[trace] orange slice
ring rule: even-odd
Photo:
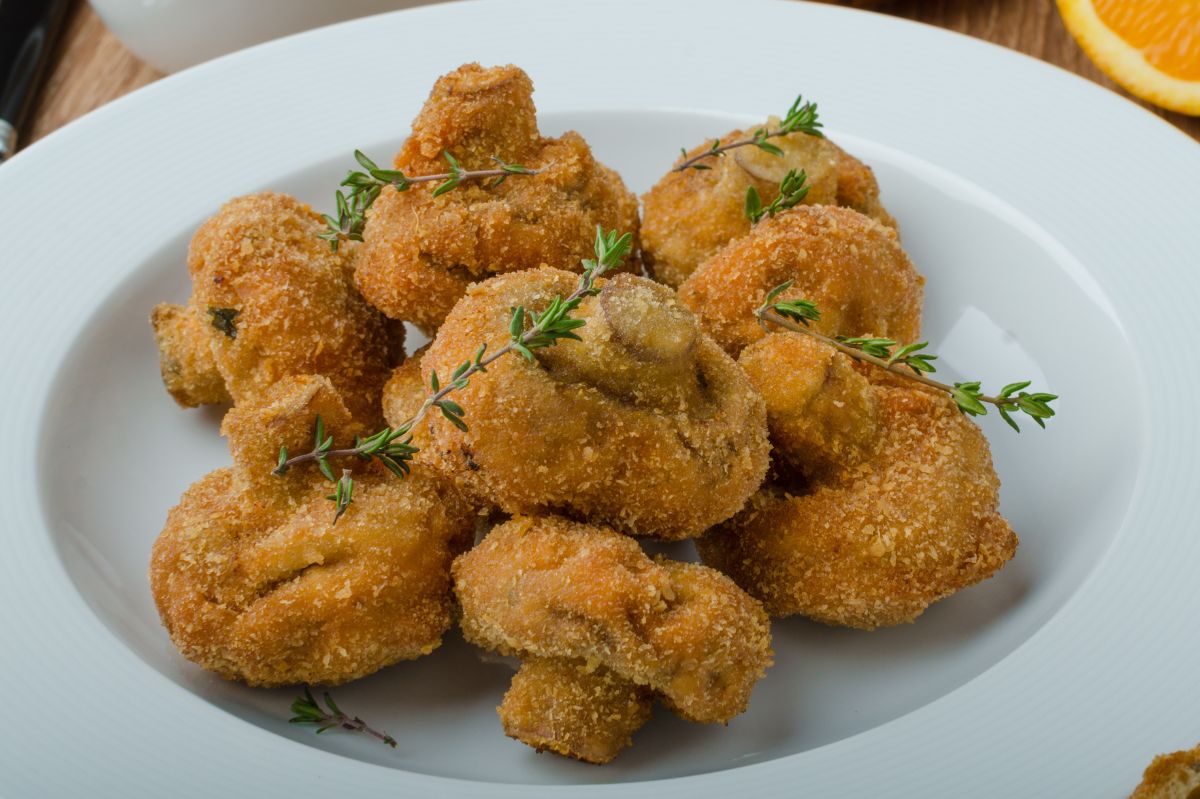
[[[1102,71],[1134,95],[1164,108],[1192,115],[1200,115],[1200,0],[1057,0],[1060,12],[1068,29],[1091,59]]]

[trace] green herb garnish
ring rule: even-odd
[[[327,709],[322,707],[314,698],[309,688],[305,687],[303,696],[295,699],[290,707],[294,717],[288,719],[290,723],[301,725],[312,725],[317,726],[316,734],[320,734],[330,729],[339,728],[368,735],[393,748],[397,748],[397,742],[389,734],[374,729],[357,716],[352,717],[342,711],[336,704],[329,692],[325,692],[323,696]]]
[[[719,157],[730,150],[746,146],[754,146],[777,157],[784,152],[777,146],[768,141],[768,139],[799,132],[808,135],[823,138],[816,104],[803,101],[801,96],[797,96],[778,127],[771,129],[761,127],[753,131],[750,136],[722,145],[719,139],[714,139],[708,149],[689,158],[686,149],[680,149],[684,159],[671,170],[679,173],[688,169],[705,170],[712,168],[700,162],[711,157]]]
[[[322,215],[328,227],[318,237],[329,242],[332,250],[336,252],[341,239],[361,241],[366,222],[365,213],[386,187],[391,186],[397,191],[406,191],[416,184],[438,182],[432,193],[435,198],[454,189],[464,181],[491,178],[490,187],[498,186],[511,175],[537,175],[538,171],[519,164],[509,163],[492,156],[498,165],[496,169],[474,170],[463,169],[455,157],[446,150],[443,155],[449,166],[449,172],[419,176],[409,176],[399,170],[381,168],[357,149],[354,154],[355,159],[366,171],[350,171],[339,185],[349,190],[336,192],[336,216]]]
[[[240,314],[239,309],[210,307],[207,312],[211,319],[212,326],[226,335],[229,339],[236,339],[238,333],[235,320]]]
[[[938,357],[922,352],[929,344],[923,341],[904,345],[888,338],[867,338],[831,337],[815,331],[808,323],[820,320],[820,312],[814,302],[802,299],[778,301],[778,297],[792,285],[792,280],[769,291],[764,302],[755,312],[761,323],[771,323],[818,339],[852,357],[939,390],[949,395],[963,413],[973,416],[988,414],[986,403],[996,407],[1000,415],[1013,430],[1021,432],[1013,413],[1023,413],[1044,429],[1046,420],[1055,416],[1055,410],[1049,404],[1059,396],[1042,392],[1030,393],[1023,390],[1031,386],[1031,381],[1009,383],[995,396],[984,394],[979,381],[968,381],[949,384],[938,381],[927,376],[937,370],[931,362]]]

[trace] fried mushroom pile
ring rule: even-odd
[[[403,482],[382,469],[356,468],[353,502],[334,524],[328,484],[312,464],[296,465],[285,477],[271,474],[281,445],[302,453],[310,446],[314,421],[319,413],[330,431],[337,431],[336,446],[347,446],[359,428],[327,377],[288,377],[253,402],[237,405],[222,423],[235,462],[232,468],[217,469],[190,487],[172,511],[153,549],[149,578],[159,613],[174,643],[188,659],[227,678],[257,686],[340,683],[361,677],[393,663],[431,653],[451,623],[450,563],[470,543],[474,528],[473,511],[448,481],[430,470],[416,470]]]
[[[815,302],[822,314],[814,328],[829,335],[881,336],[907,342],[919,337],[924,281],[900,246],[895,231],[853,210],[829,206],[800,206],[758,223],[750,233],[727,246],[701,265],[679,288],[679,299],[698,316],[705,331],[735,357],[744,347],[766,335],[754,313],[770,290],[791,279],[794,283],[779,299],[803,298]]]
[[[722,247],[750,232],[751,224],[743,209],[748,188],[754,187],[766,206],[778,195],[780,182],[789,170],[805,170],[809,191],[803,201],[810,205],[837,205],[854,209],[893,229],[896,223],[879,202],[879,189],[871,169],[827,139],[798,132],[770,139],[782,152],[781,156],[750,146],[730,150],[727,154],[698,162],[706,168],[667,172],[642,198],[644,213],[642,228],[643,258],[653,277],[676,288]],[[719,140],[722,145],[752,136],[752,130],[734,130]],[[689,159],[711,148],[710,141],[685,154]],[[767,126],[777,128],[780,120],[772,117]]]
[[[724,723],[745,710],[752,688],[771,663],[769,622],[759,603],[718,572],[700,565],[648,557],[634,540],[610,528],[549,517],[518,517],[493,529],[480,544],[454,561],[454,588],[462,609],[461,627],[467,640],[491,650],[528,659],[500,709],[508,733],[532,745],[600,763],[611,758],[650,715],[644,690],[653,693],[682,718],[703,723]],[[583,721],[575,733],[546,723],[545,714],[550,706]]]
[[[497,159],[538,171],[536,175],[512,176],[502,182],[471,180],[435,198],[433,183],[419,184],[404,192],[385,189],[370,209],[355,281],[366,298],[390,318],[408,320],[432,335],[471,282],[497,274],[546,265],[575,265],[590,254],[597,226],[632,233],[636,241],[639,222],[637,198],[626,189],[617,173],[596,161],[583,137],[572,131],[555,138],[541,136],[532,97],[533,85],[527,74],[513,66],[486,68],[471,63],[439,78],[394,162],[395,168],[411,176],[447,173],[447,152],[466,170],[495,169]]]
[[[768,448],[763,403],[734,362],[707,336],[668,288],[643,278],[622,274],[597,281],[598,295],[586,298],[573,316],[588,323],[574,331],[579,337],[536,352],[533,362],[515,356],[500,359],[455,395],[467,412],[468,430],[461,430],[440,417],[429,416],[430,460],[486,501],[513,515],[552,512],[612,525],[626,533],[670,539],[690,538],[736,513],[759,484],[767,468]],[[473,286],[447,319],[421,363],[426,386],[434,370],[444,377],[473,357],[483,342],[492,353],[509,342],[513,306],[542,311],[554,296],[567,297],[578,285],[578,276],[561,270],[546,268],[497,277]]]
[[[725,573],[762,602],[772,617],[800,614],[827,624],[869,629],[911,621],[934,602],[991,576],[1013,557],[1018,539],[998,510],[998,482],[985,436],[945,395],[901,379],[870,381],[848,358],[827,345],[798,334],[772,334],[746,349],[739,361],[766,399],[771,429],[785,478],[767,483],[740,514],[696,542],[704,562]]]
[[[233,199],[198,229],[191,241],[187,261],[193,292],[187,305],[159,304],[152,313],[163,381],[175,401],[186,407],[233,401],[238,404],[260,398],[279,380],[296,375],[321,374],[330,380],[356,419],[369,423],[379,420],[379,395],[392,367],[403,355],[403,329],[373,310],[354,288],[352,278],[352,247],[341,247],[336,254],[318,237],[325,225],[312,209],[287,195],[267,192]]]
[[[516,67],[467,64],[438,79],[390,169],[347,178],[335,221],[282,194],[264,193],[233,199],[195,233],[187,259],[193,292],[185,305],[159,304],[152,317],[164,385],[181,406],[233,402],[222,424],[233,463],[196,481],[171,511],[151,553],[150,584],[163,625],[183,656],[204,668],[252,686],[342,683],[433,652],[456,619],[467,642],[521,662],[497,710],[505,734],[534,748],[593,763],[611,762],[661,704],[687,721],[722,725],[742,713],[772,660],[770,617],[804,616],[825,624],[870,629],[912,621],[938,600],[991,576],[1013,557],[1018,539],[998,509],[999,484],[985,437],[945,393],[846,355],[856,343],[821,337],[881,337],[912,344],[919,337],[924,281],[902,249],[871,169],[824,137],[797,132],[669,172],[645,196],[640,245],[637,200],[576,132],[548,138],[539,129],[530,77]],[[804,169],[809,189],[803,203],[752,223],[745,214],[748,189],[769,205],[788,171]],[[788,331],[760,310],[769,292],[787,282],[776,301],[805,299],[819,309],[808,327]],[[703,564],[648,555],[639,539],[695,540]],[[434,340],[403,360],[404,323],[413,323]],[[719,141],[727,145],[754,133],[735,130]],[[507,167],[504,175],[462,174]]]

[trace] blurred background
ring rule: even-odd
[[[226,52],[293,32],[349,18],[422,4],[419,0],[93,0],[0,0],[0,60],[12,62],[19,48],[26,64],[1,64],[10,74],[0,80],[6,92],[15,84],[11,75],[15,68],[30,85],[25,97],[8,99],[9,112],[5,115],[0,102],[0,117],[14,123],[19,131],[18,148],[29,144],[79,116],[167,74]],[[1081,34],[1069,11],[1071,6],[1087,6],[1082,13],[1094,16],[1089,0],[851,0],[819,0],[894,15],[965,33],[1027,54],[1075,72],[1124,95],[1131,96],[1104,73],[1119,74],[1108,64],[1103,71],[1089,57],[1071,33]],[[42,30],[36,35],[44,52],[25,54],[17,37],[29,21],[20,15],[42,14]],[[1200,117],[1183,115],[1134,99],[1200,141]],[[1200,43],[1185,39],[1174,44],[1187,68],[1200,65]],[[1144,0],[1127,0],[1128,6],[1150,7]]]

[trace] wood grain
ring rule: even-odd
[[[141,61],[121,44],[86,3],[77,2],[58,47],[52,71],[42,89],[30,129],[21,136],[26,145],[98,107],[161,77],[161,73]]]
[[[1087,59],[1062,23],[1053,0],[847,0],[833,0],[845,5],[870,6],[876,10],[961,32],[1023,52],[1069,70],[1125,94]],[[24,137],[26,144],[101,105],[161,77],[161,73],[143,63],[121,45],[86,4],[80,3],[73,13],[30,129]],[[1142,104],[1200,141],[1200,119],[1165,111]]]
[[[1159,115],[1196,139],[1200,141],[1200,118],[1166,111],[1132,97],[1104,74],[1091,62],[1066,29],[1053,0],[896,0],[879,4],[879,10],[964,33],[1022,52],[1086,77],[1135,101]]]

